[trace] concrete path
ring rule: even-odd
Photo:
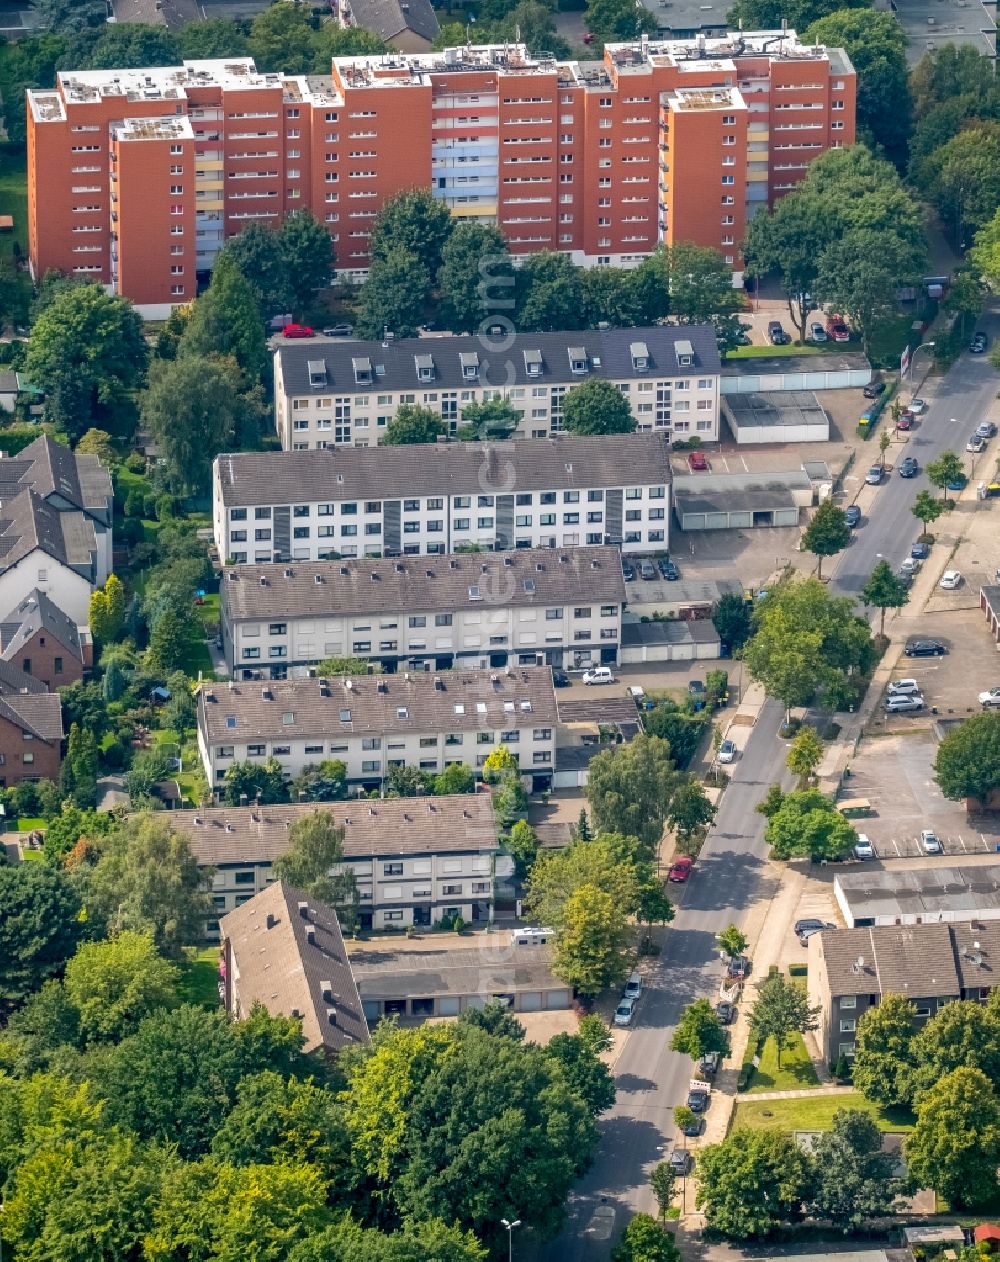
[[[818,1096],[829,1096],[854,1093],[856,1089],[851,1086],[828,1085],[807,1089],[800,1089],[770,1092],[738,1093],[735,1097],[735,1102],[764,1102],[774,1100],[794,1099]]]

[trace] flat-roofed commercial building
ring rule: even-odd
[[[197,698],[198,744],[209,785],[218,790],[229,767],[240,761],[276,759],[289,779],[307,767],[332,758],[344,762],[349,783],[372,789],[383,787],[391,766],[408,766],[437,775],[453,763],[466,765],[479,774],[491,749],[503,743],[517,756],[521,772],[541,788],[549,783],[554,766],[558,715],[550,668],[544,666],[493,671],[460,671],[351,678],[291,680],[261,683],[203,684]]]
[[[320,662],[331,657],[367,658],[389,671],[546,665],[573,668],[618,662],[625,588],[618,550],[610,546],[561,550],[455,554],[447,557],[335,561],[226,568],[221,586],[221,619],[228,668],[237,680],[305,676]]]
[[[213,499],[214,538],[221,558],[234,564],[372,556],[438,555],[467,549],[560,548],[619,543],[625,552],[654,553],[669,548],[670,467],[668,438],[660,433],[592,437],[560,436],[493,443],[449,443],[299,452],[222,454],[214,462]]]

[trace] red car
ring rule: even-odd
[[[706,455],[702,452],[698,451],[693,451],[688,456],[688,463],[691,471],[707,471],[709,467]]]
[[[693,865],[693,859],[686,857],[681,857],[672,864],[668,873],[668,881],[676,883],[685,883],[689,878]]]
[[[287,338],[311,338],[317,336],[311,327],[294,323],[284,325],[282,332],[283,336]]]
[[[830,316],[827,321],[826,330],[829,337],[834,341],[840,343],[849,342],[851,334],[850,329],[842,316],[836,314]]]
[[[914,417],[909,411],[903,411],[900,416],[897,424],[897,428],[902,431],[908,431],[912,430]]]

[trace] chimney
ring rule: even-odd
[[[337,1026],[337,1009],[334,1007],[328,1007],[326,1013],[328,1021],[331,1026]]]
[[[331,980],[324,980],[320,982],[322,996],[324,1003],[329,1004],[333,1002],[334,997]]]
[[[311,945],[315,945],[316,935],[315,927],[311,924],[307,927],[305,936],[307,943]]]
[[[305,901],[299,901],[297,905],[299,915],[303,919],[308,919],[308,903]]]

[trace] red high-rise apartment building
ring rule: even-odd
[[[276,224],[290,212],[307,207],[330,228],[341,273],[364,275],[372,220],[387,197],[413,187],[428,187],[458,216],[499,223],[515,254],[560,249],[581,264],[632,265],[660,243],[687,240],[717,248],[739,274],[739,246],[749,217],[796,185],[815,156],[855,139],[855,73],[844,50],[801,45],[793,32],[765,32],[712,39],[609,45],[602,62],[562,62],[528,55],[523,46],[460,47],[438,53],[335,59],[330,77],[259,73],[249,59],[187,62],[175,68],[61,73],[55,90],[28,92],[29,255],[35,276],[56,269],[102,281],[154,316],[191,299],[225,239],[254,219]]]

